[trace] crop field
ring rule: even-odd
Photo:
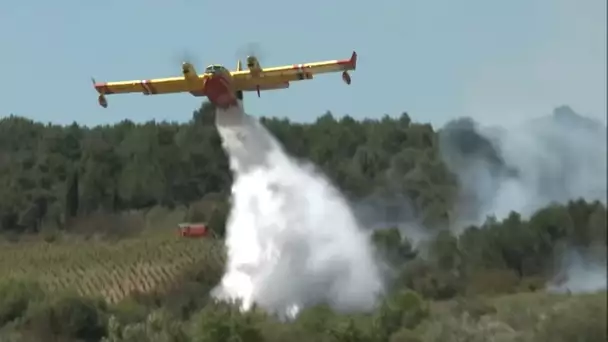
[[[23,241],[16,243],[0,241],[0,279],[31,280],[38,281],[47,291],[72,290],[84,295],[100,295],[113,304],[134,291],[146,292],[156,289],[163,289],[187,267],[196,263],[219,262],[222,255],[220,243],[216,240],[180,238],[168,232],[165,234],[147,234],[114,242],[89,240],[84,242],[73,239],[60,240],[49,243],[41,240]]]

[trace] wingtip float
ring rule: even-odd
[[[290,82],[313,79],[314,75],[325,73],[341,72],[343,81],[349,86],[352,82],[349,71],[356,70],[357,54],[354,50],[349,59],[325,61],[276,67],[262,68],[256,56],[247,56],[244,71],[239,60],[235,71],[231,71],[220,65],[209,65],[203,73],[199,75],[191,63],[186,62],[182,63],[182,76],[142,80],[136,80],[113,82],[97,82],[92,79],[95,90],[99,93],[98,102],[101,107],[107,108],[108,104],[106,96],[111,94],[140,93],[147,95],[152,95],[187,92],[198,97],[205,96],[218,107],[227,108],[243,98],[243,91],[256,91],[259,98],[261,90],[289,89]]]

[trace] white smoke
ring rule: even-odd
[[[480,224],[490,215],[500,219],[506,218],[512,210],[518,212],[525,218],[537,210],[553,202],[562,203],[580,198],[590,201],[597,200],[606,203],[607,185],[606,181],[607,165],[606,126],[577,115],[568,106],[555,109],[553,116],[525,123],[517,127],[481,128],[471,121],[463,120],[451,122],[441,133],[442,152],[447,164],[460,180],[463,195],[462,202],[470,212],[466,213],[465,224]]]
[[[548,291],[562,293],[566,292],[577,293],[585,293],[606,290],[607,286],[607,277],[606,260],[600,261],[595,258],[589,257],[575,250],[569,250],[561,259],[559,267],[560,272],[547,286]]]
[[[373,230],[392,228],[397,228],[402,236],[406,238],[413,247],[418,248],[425,242],[429,241],[435,234],[432,230],[424,228],[420,222],[410,200],[405,195],[399,194],[392,196],[373,195],[363,199],[355,201],[351,204],[359,221],[366,228]]]
[[[227,224],[226,242],[228,250],[227,268],[221,283],[215,291],[217,297],[240,299],[245,310],[254,303],[267,310],[281,314],[295,314],[303,307],[326,302],[338,310],[371,310],[383,287],[368,237],[358,226],[356,219],[339,193],[325,178],[314,172],[312,168],[299,165],[287,155],[279,144],[257,120],[243,113],[241,108],[233,107],[227,110],[216,110],[216,123],[229,157],[234,179],[232,190],[232,208]]]
[[[468,224],[481,224],[489,215],[501,220],[515,210],[525,219],[541,208],[553,203],[563,203],[581,198],[590,201],[598,200],[606,204],[607,188],[607,166],[606,125],[578,115],[568,107],[564,106],[556,109],[551,117],[529,121],[522,125],[509,128],[503,127],[496,129],[480,128],[471,120],[458,120],[448,124],[441,134],[442,152],[447,165],[459,178],[462,194],[460,212],[462,216],[461,229]],[[578,252],[568,251],[560,262],[557,277],[548,284],[549,291],[587,292],[606,288],[606,253],[590,254],[583,258]],[[606,242],[596,241],[600,245]]]

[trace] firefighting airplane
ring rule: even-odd
[[[248,70],[242,70],[240,59],[237,63],[237,71],[230,71],[221,65],[209,65],[203,74],[198,74],[191,63],[185,62],[181,65],[183,76],[145,80],[135,80],[115,82],[97,83],[93,80],[94,87],[99,94],[98,102],[104,109],[109,105],[105,95],[127,93],[141,93],[148,95],[187,92],[198,97],[207,96],[212,103],[221,108],[227,108],[243,98],[243,91],[256,91],[259,98],[261,90],[287,89],[291,81],[295,81],[312,79],[315,74],[338,72],[342,71],[342,79],[346,84],[351,85],[351,78],[348,71],[356,69],[357,55],[354,50],[350,59],[328,61],[267,68],[262,68],[256,56],[248,56],[246,60]]]

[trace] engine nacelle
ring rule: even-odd
[[[192,82],[198,80],[198,75],[196,70],[192,64],[188,62],[184,62],[182,65],[182,72],[186,80]]]
[[[247,60],[246,58],[248,68],[252,74],[259,74],[261,71],[262,70],[258,60],[255,56],[247,56]]]

